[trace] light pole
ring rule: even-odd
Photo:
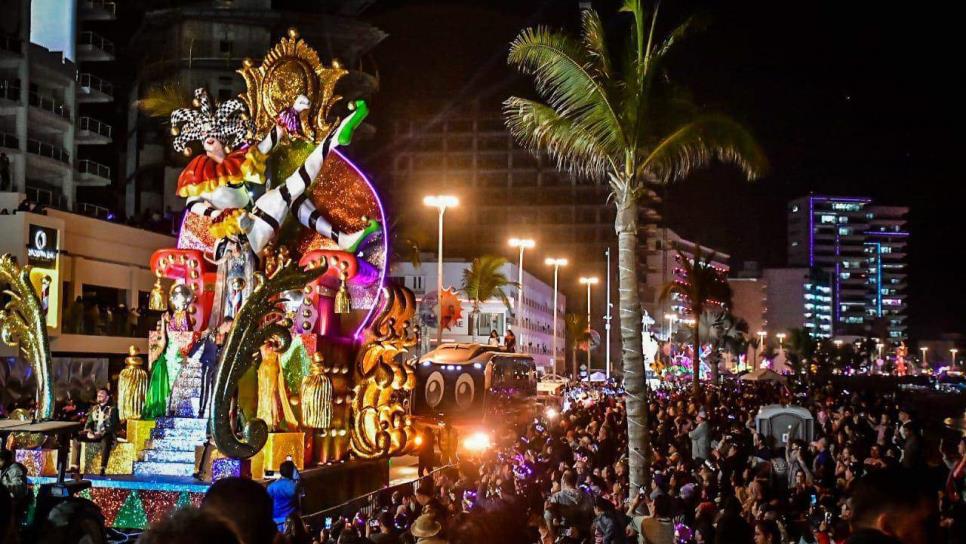
[[[515,326],[522,326],[523,300],[523,291],[524,287],[523,280],[523,262],[525,250],[535,247],[535,241],[531,239],[510,238],[508,242],[510,246],[519,249],[518,280],[518,295],[517,308],[515,322]]]
[[[779,342],[780,353],[783,360],[783,364],[787,365],[787,357],[784,351],[783,345],[783,341],[786,337],[786,333],[777,333],[776,336]]]
[[[759,367],[759,361],[760,353],[764,347],[764,341],[767,336],[767,332],[763,330],[756,333],[758,337],[759,342],[758,348],[755,353],[755,366],[754,370],[757,370]]]
[[[665,314],[665,318],[668,320],[668,324],[667,341],[670,342],[673,331],[673,324],[677,319],[677,315],[672,313],[667,313],[669,314]]]
[[[597,284],[600,280],[595,276],[590,277],[579,277],[579,283],[587,286],[587,317],[588,321],[587,356],[587,366],[588,378],[591,370],[591,341],[590,337],[591,325],[591,286]],[[577,371],[576,360],[574,366],[575,379],[577,379]]]
[[[951,358],[950,369],[954,370],[956,366],[956,354],[957,354],[959,350],[955,348],[952,348],[949,350],[951,354]]]
[[[604,317],[605,323],[605,370],[607,379],[610,380],[611,370],[611,318],[612,320],[611,311],[612,306],[611,297],[611,271],[610,248],[608,247],[605,252],[607,261],[606,272],[606,312]]]
[[[443,235],[444,215],[447,208],[456,207],[459,203],[458,197],[447,195],[432,195],[424,197],[423,202],[425,206],[438,208],[438,249],[437,286],[437,305],[439,309],[437,317],[437,348],[442,344],[442,312],[443,268]]]
[[[929,348],[926,346],[924,346],[919,349],[922,351],[922,367],[926,367],[927,363],[927,359],[926,355]]]
[[[880,340],[877,340],[876,344],[877,352],[877,360],[875,365],[873,365],[872,371],[873,375],[877,369],[881,372],[882,370],[882,366],[884,363],[882,356],[882,352],[884,347],[884,343]]]
[[[557,351],[558,323],[558,277],[559,267],[568,265],[568,260],[564,258],[545,258],[545,264],[553,267],[553,279],[554,283],[553,288],[553,322],[552,357],[554,372],[555,374],[557,371],[556,363]]]

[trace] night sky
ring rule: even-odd
[[[966,284],[958,279],[956,236],[964,230],[959,206],[966,194],[958,167],[960,136],[954,132],[954,119],[962,117],[961,88],[952,82],[961,65],[953,42],[961,31],[955,18],[934,1],[890,7],[879,2],[702,1],[664,1],[662,22],[667,26],[700,9],[711,17],[711,26],[681,45],[669,64],[672,78],[692,91],[696,102],[710,111],[726,112],[746,124],[758,138],[772,164],[770,174],[753,184],[745,183],[734,169],[718,165],[668,189],[664,213],[671,226],[687,237],[731,252],[736,269],[745,260],[756,260],[766,267],[785,265],[785,202],[807,193],[870,195],[882,203],[910,206],[910,322],[913,339],[963,331]],[[378,2],[362,16],[390,35],[373,53],[381,80],[381,91],[373,98],[375,126],[385,126],[393,116],[406,115],[413,103],[432,110],[464,107],[472,99],[494,109],[508,94],[529,94],[529,84],[506,67],[507,44],[524,26],[544,24],[578,30],[577,1],[384,1]],[[370,162],[385,158],[393,143],[384,130],[368,155]],[[611,26],[620,23],[615,0],[594,3]]]

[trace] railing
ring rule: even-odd
[[[78,126],[80,130],[95,133],[107,138],[111,138],[112,128],[110,125],[89,117],[82,117],[79,121]]]
[[[78,203],[76,207],[77,213],[96,218],[106,220],[111,213],[109,209],[105,207],[88,203]]]
[[[59,191],[37,186],[32,184],[31,180],[27,180],[25,191],[26,196],[29,201],[49,207],[66,210],[66,198]]]
[[[0,50],[2,50],[18,54],[22,54],[23,50],[23,40],[10,36],[0,36]]]
[[[431,478],[435,473],[456,467],[458,465],[447,465],[438,468],[422,478],[396,485],[383,488],[345,502],[341,504],[318,512],[307,514],[302,516],[303,521],[316,527],[327,517],[336,518],[340,516],[344,516],[351,519],[356,513],[362,513],[368,518],[377,505],[377,497],[382,496],[389,497],[394,491],[406,489],[411,494],[415,492],[423,478]]]
[[[83,159],[78,162],[77,168],[79,173],[96,175],[103,178],[110,179],[111,173],[110,167],[87,159]]]
[[[20,97],[21,89],[20,80],[14,79],[16,80],[0,80],[0,98],[18,102],[20,101]]]
[[[89,73],[82,73],[78,75],[78,84],[82,87],[93,89],[106,94],[113,96],[113,85],[109,82],[102,79]]]
[[[35,91],[33,91],[28,94],[29,105],[42,109],[69,120],[71,117],[69,108],[63,103],[50,96],[42,95]]]
[[[85,31],[80,33],[78,40],[78,45],[87,45],[105,52],[106,53],[113,55],[115,51],[115,46],[111,41],[91,31]]]
[[[0,132],[0,147],[3,147],[13,149],[19,149],[19,139],[15,135],[10,133]]]
[[[70,153],[61,147],[32,139],[27,139],[27,152],[47,157],[66,163],[70,163]]]
[[[82,7],[86,8],[91,11],[96,10],[100,10],[108,12],[112,17],[116,16],[116,3],[104,0],[82,0]]]

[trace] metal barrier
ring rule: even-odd
[[[12,80],[0,80],[0,98],[16,102],[20,101],[21,86],[19,78]]]
[[[371,492],[365,495],[351,499],[339,505],[314,513],[303,515],[302,520],[307,524],[314,524],[326,518],[336,518],[342,516],[350,518],[361,512],[368,518],[376,507],[376,498],[383,495],[388,496],[398,490],[405,490],[414,494],[423,478],[431,478],[435,474],[445,470],[456,468],[455,464],[440,467],[420,478]]]
[[[89,73],[80,73],[78,76],[78,83],[81,87],[93,89],[105,94],[113,96],[113,84]]]
[[[64,103],[57,100],[53,97],[41,94],[35,91],[28,92],[28,101],[30,105],[50,112],[69,120],[71,116],[69,108]]]

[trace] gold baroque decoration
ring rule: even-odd
[[[18,346],[25,360],[30,363],[35,374],[37,386],[36,397],[36,418],[42,420],[52,419],[54,407],[52,388],[51,360],[45,313],[35,290],[29,278],[30,266],[19,267],[16,257],[5,253],[0,259],[0,285],[6,285],[7,289],[3,291],[11,299],[0,311],[0,339],[9,346]]]
[[[279,315],[285,315],[280,309],[280,295],[287,291],[299,290],[325,273],[327,267],[324,262],[303,272],[293,260],[282,269],[267,281],[260,273],[255,275],[255,287],[237,314],[219,357],[218,368],[213,394],[212,427],[215,445],[227,456],[235,458],[250,458],[263,448],[268,438],[268,428],[266,422],[256,418],[249,421],[244,430],[245,442],[240,441],[231,430],[230,419],[230,402],[238,387],[239,378],[257,361],[259,350],[266,340],[275,337],[279,342],[278,352],[284,352],[291,343],[291,322],[283,317],[263,326],[264,317],[274,312]]]
[[[351,446],[353,453],[360,458],[368,459],[405,454],[414,450],[416,433],[411,416],[403,405],[402,399],[410,394],[415,385],[414,360],[407,357],[408,349],[417,343],[411,327],[416,307],[414,294],[404,287],[388,286],[383,291],[385,302],[382,310],[367,334],[368,341],[357,365],[358,379],[354,391],[352,407]]]
[[[305,95],[311,102],[310,107],[299,114],[305,139],[319,145],[339,121],[327,123],[326,119],[333,105],[343,98],[334,93],[337,82],[348,73],[335,59],[330,68],[325,67],[314,49],[301,39],[295,29],[290,29],[287,35],[266,54],[260,66],[256,68],[252,59],[245,59],[242,69],[237,71],[246,81],[246,90],[240,97],[247,107],[255,128],[254,141],[261,141],[275,125],[279,114],[292,106],[299,95]]]

